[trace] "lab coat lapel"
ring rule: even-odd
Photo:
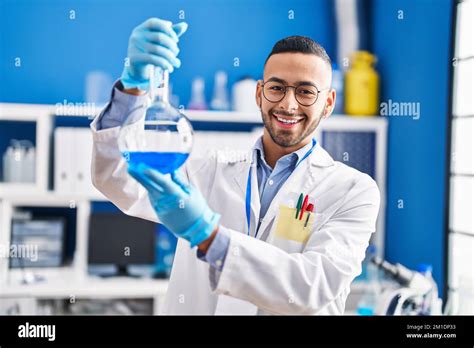
[[[241,191],[243,196],[243,203],[242,209],[246,220],[245,206],[247,185],[248,179],[249,169],[252,168],[251,185],[251,209],[250,232],[251,237],[255,234],[257,219],[259,218],[260,208],[260,200],[258,188],[258,182],[255,161],[251,161],[242,163],[237,171],[237,175],[233,178]],[[246,230],[242,233],[246,233],[249,231]],[[247,223],[245,219],[245,226],[247,226]]]

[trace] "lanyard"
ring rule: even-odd
[[[251,182],[252,170],[252,166],[250,166],[249,171],[246,190],[246,198],[245,205],[246,211],[247,229],[247,233],[250,237],[250,222],[251,200],[251,196],[252,186]],[[312,146],[305,154],[297,163],[294,169],[295,170],[299,164],[307,158],[313,151],[317,143],[316,139],[312,138]],[[257,234],[258,233],[256,233],[255,238]]]

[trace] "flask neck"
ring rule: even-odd
[[[162,83],[160,87],[162,93],[161,94],[161,101],[167,104],[169,103],[169,74],[168,70],[162,70]]]
[[[166,70],[164,70],[151,66],[151,69],[149,85],[149,95],[152,102],[158,101],[169,105],[169,72]],[[156,74],[161,71],[161,76],[160,85],[156,88]]]

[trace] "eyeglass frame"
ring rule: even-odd
[[[309,84],[303,83],[302,83],[296,86],[284,85],[286,84],[277,81],[271,80],[267,80],[265,83],[263,80],[259,80],[259,82],[262,86],[262,92],[263,96],[268,102],[273,103],[278,103],[282,101],[286,96],[287,90],[289,88],[294,88],[294,97],[298,104],[302,106],[307,107],[311,106],[315,104],[319,98],[319,95],[322,91],[331,89],[330,87],[328,88],[324,88],[320,90],[316,85],[309,85],[315,88],[316,88],[317,92],[318,92],[314,101],[310,104],[306,105],[299,102],[296,95],[296,89],[302,86],[308,85]],[[277,101],[272,101],[270,100],[266,97],[264,92],[265,88],[264,88],[266,83],[268,83],[269,82],[273,82],[282,84],[284,88],[284,93],[281,99]]]

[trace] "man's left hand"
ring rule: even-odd
[[[165,226],[178,237],[186,239],[191,243],[191,247],[198,245],[210,238],[217,228],[220,215],[212,211],[199,191],[192,186],[185,183],[179,172],[174,172],[169,175],[163,174],[144,164],[135,165],[129,164],[128,172],[133,177],[142,185],[147,189],[150,201],[161,223]]]

